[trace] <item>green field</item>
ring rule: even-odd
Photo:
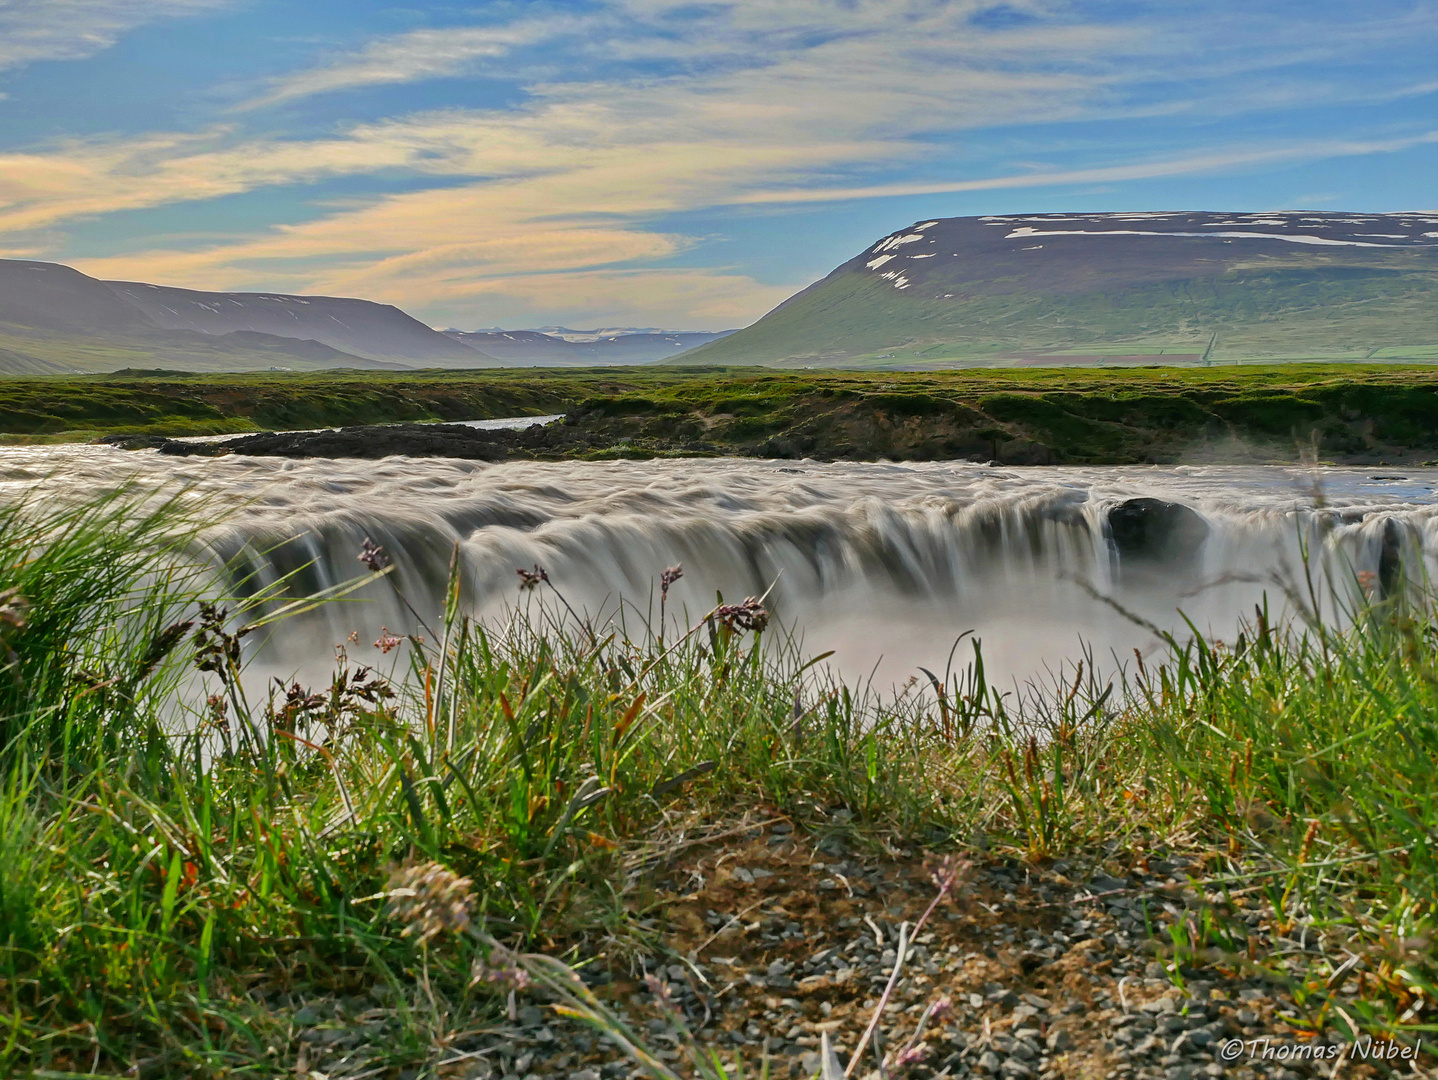
[[[166,370],[130,374],[0,379],[0,432],[7,436],[48,441],[77,441],[119,431],[174,435],[199,435],[241,431],[294,429],[333,425],[484,418],[547,413],[594,385],[602,393],[603,382],[574,381],[561,376],[537,378],[485,372],[362,373],[358,372],[196,374]]]
[[[8,442],[85,440],[119,432],[169,436],[564,413],[568,419],[511,452],[517,456],[580,457],[727,454],[862,460],[990,459],[1017,464],[1212,461],[1291,461],[1308,452],[1336,462],[1420,461],[1438,457],[1438,369],[1422,364],[1374,363],[1193,368],[1136,367],[860,373],[657,367],[589,370],[515,369],[463,372],[188,375],[144,373],[76,378],[17,378],[0,381],[0,432]]]

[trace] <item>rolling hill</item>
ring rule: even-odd
[[[125,368],[161,368],[186,371],[309,370],[320,368],[399,369],[406,365],[354,355],[312,338],[285,337],[242,328],[216,333],[163,327],[105,283],[60,264],[0,259],[0,375],[34,375],[113,371]]]
[[[238,332],[258,333],[287,338],[312,340],[353,356],[423,367],[470,367],[494,365],[494,358],[438,332],[395,307],[362,299],[265,293],[215,293],[129,282],[103,282],[115,296],[144,314],[154,324],[166,330],[190,330],[215,336]]]
[[[747,328],[690,351],[674,363],[921,368],[976,363],[1198,362],[1243,359],[1438,359],[1438,215],[1335,213],[1228,214],[1190,212],[1074,215],[1050,214],[924,220],[887,235]]]

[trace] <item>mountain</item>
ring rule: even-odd
[[[1192,362],[1232,359],[1438,358],[1438,213],[1184,213],[1048,214],[922,220],[890,234],[743,330],[684,354],[678,363],[936,367],[974,363],[1043,364],[1105,361]]]
[[[449,337],[510,365],[561,366],[596,366],[646,363],[660,361],[720,338],[733,331],[715,333],[667,331],[629,328],[591,331],[578,331],[556,327],[534,330],[461,332],[444,331]]]
[[[667,330],[655,327],[613,327],[590,329],[575,329],[562,326],[546,326],[527,328],[571,342],[591,342],[606,338],[614,338],[626,336],[678,334],[693,333],[688,331]],[[725,331],[718,334],[710,334],[705,336],[716,337],[731,331]],[[489,329],[500,330],[498,327]]]
[[[67,266],[40,262],[0,260],[0,323],[64,332],[83,332],[142,333],[156,329],[154,322],[118,297],[103,283]]]
[[[332,367],[391,369],[403,366],[352,355],[318,342],[241,330],[214,336],[190,330],[166,330],[101,282],[64,265],[0,259],[0,374],[57,374],[104,371],[130,367],[194,370],[310,369]]]
[[[121,281],[104,282],[116,297],[139,310],[160,328],[222,335],[239,331],[315,341],[352,355],[413,366],[452,367],[493,366],[493,360],[429,327],[395,307],[362,299],[263,293],[215,293]]]
[[[435,367],[464,368],[506,366],[590,366],[646,363],[663,360],[717,339],[724,334],[666,331],[653,328],[547,329],[552,331],[435,331],[397,308],[363,299],[269,293],[218,293],[124,281],[101,281],[59,264],[0,260],[0,374],[49,374],[114,370],[127,367],[202,370]]]

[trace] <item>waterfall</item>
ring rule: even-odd
[[[396,566],[390,579],[303,617],[271,638],[264,662],[278,669],[328,663],[334,646],[356,634],[362,650],[385,628],[404,633],[418,628],[398,593],[434,626],[453,553],[458,546],[466,611],[492,619],[520,600],[518,569],[540,565],[577,610],[610,613],[624,600],[632,618],[657,611],[657,579],[664,567],[682,563],[685,574],[669,595],[672,621],[693,620],[716,602],[766,594],[768,607],[816,653],[831,649],[845,673],[901,682],[922,666],[942,668],[956,637],[973,630],[997,671],[1023,678],[1073,658],[1085,642],[1100,655],[1126,657],[1153,646],[1155,638],[1094,593],[1164,629],[1184,630],[1184,618],[1223,639],[1266,593],[1275,611],[1283,605],[1282,581],[1304,585],[1304,552],[1329,602],[1351,596],[1356,581],[1390,591],[1431,575],[1438,550],[1437,469],[1377,479],[1358,469],[1324,469],[1321,505],[1289,469],[1254,467],[1001,469],[965,463],[824,463],[721,459],[487,464],[452,460],[188,459],[91,446],[0,449],[0,499],[40,490],[48,496],[79,497],[127,478],[152,491],[183,483],[227,514],[196,540],[248,590],[288,577],[292,593],[337,586],[363,572],[356,556],[365,538],[382,545]]]

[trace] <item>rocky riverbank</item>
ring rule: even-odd
[[[488,461],[521,460],[647,458],[666,456],[736,456],[819,461],[958,460],[1014,465],[1170,463],[1177,461],[1244,464],[1291,463],[1303,457],[1298,440],[1247,441],[1239,433],[1215,431],[1206,439],[1179,446],[1165,438],[1171,433],[1127,433],[1127,446],[1090,445],[1090,433],[1036,431],[1017,423],[1001,429],[986,425],[984,417],[899,415],[860,402],[768,424],[700,413],[651,415],[642,410],[617,414],[608,408],[578,409],[557,422],[507,430],[482,430],[459,424],[408,423],[352,426],[323,430],[258,433],[202,443],[151,434],[115,434],[97,440],[128,449],[156,449],[165,454],[191,456],[237,455],[376,459],[390,456],[441,457]],[[1322,453],[1321,460],[1336,464],[1431,464],[1437,441],[1416,448],[1369,445],[1360,442]]]
[[[1047,1080],[1350,1077],[1385,1076],[1407,1061],[1373,1062],[1295,1000],[1305,958],[1326,948],[1322,934],[1301,926],[1282,933],[1271,909],[1249,888],[1230,893],[1205,879],[1201,857],[1171,854],[1108,861],[1107,870],[993,860],[967,866],[953,895],[912,941],[877,1030],[878,1049],[867,1052],[853,1075],[863,1078]],[[827,1032],[841,1061],[854,1050],[895,970],[901,925],[912,929],[935,896],[931,861],[908,849],[876,855],[856,852],[831,836],[816,842],[783,820],[768,820],[724,842],[691,846],[685,855],[661,863],[651,884],[655,903],[638,924],[645,951],[594,955],[582,970],[586,983],[624,1017],[660,1060],[685,1074],[694,1045],[757,1072],[766,1058],[770,1077],[808,1080],[820,1071],[821,1036]],[[520,991],[497,1027],[453,1034],[437,1057],[437,1075],[488,1080],[616,1080],[645,1074],[606,1037],[555,1014],[541,995]],[[393,995],[387,989],[369,998],[275,1001],[295,1010],[294,1027],[304,1066],[334,1076],[361,1074],[379,1051],[381,1033],[401,1023]],[[1214,904],[1228,907],[1248,934],[1231,949],[1177,950],[1168,931]]]
[[[0,441],[86,441],[116,435],[135,445],[164,445],[162,439],[257,430],[278,432],[339,426],[342,439],[312,431],[301,441],[235,443],[235,452],[362,456],[434,452],[477,457],[640,457],[667,454],[717,454],[828,460],[996,460],[1005,464],[1255,463],[1296,461],[1305,454],[1350,464],[1415,463],[1438,457],[1438,372],[1430,365],[1300,365],[1266,367],[974,370],[914,373],[687,368],[201,376],[156,372],[83,380],[18,379],[0,383]],[[414,430],[472,419],[561,412],[567,419],[538,435],[442,437]],[[349,425],[386,425],[387,434]]]

